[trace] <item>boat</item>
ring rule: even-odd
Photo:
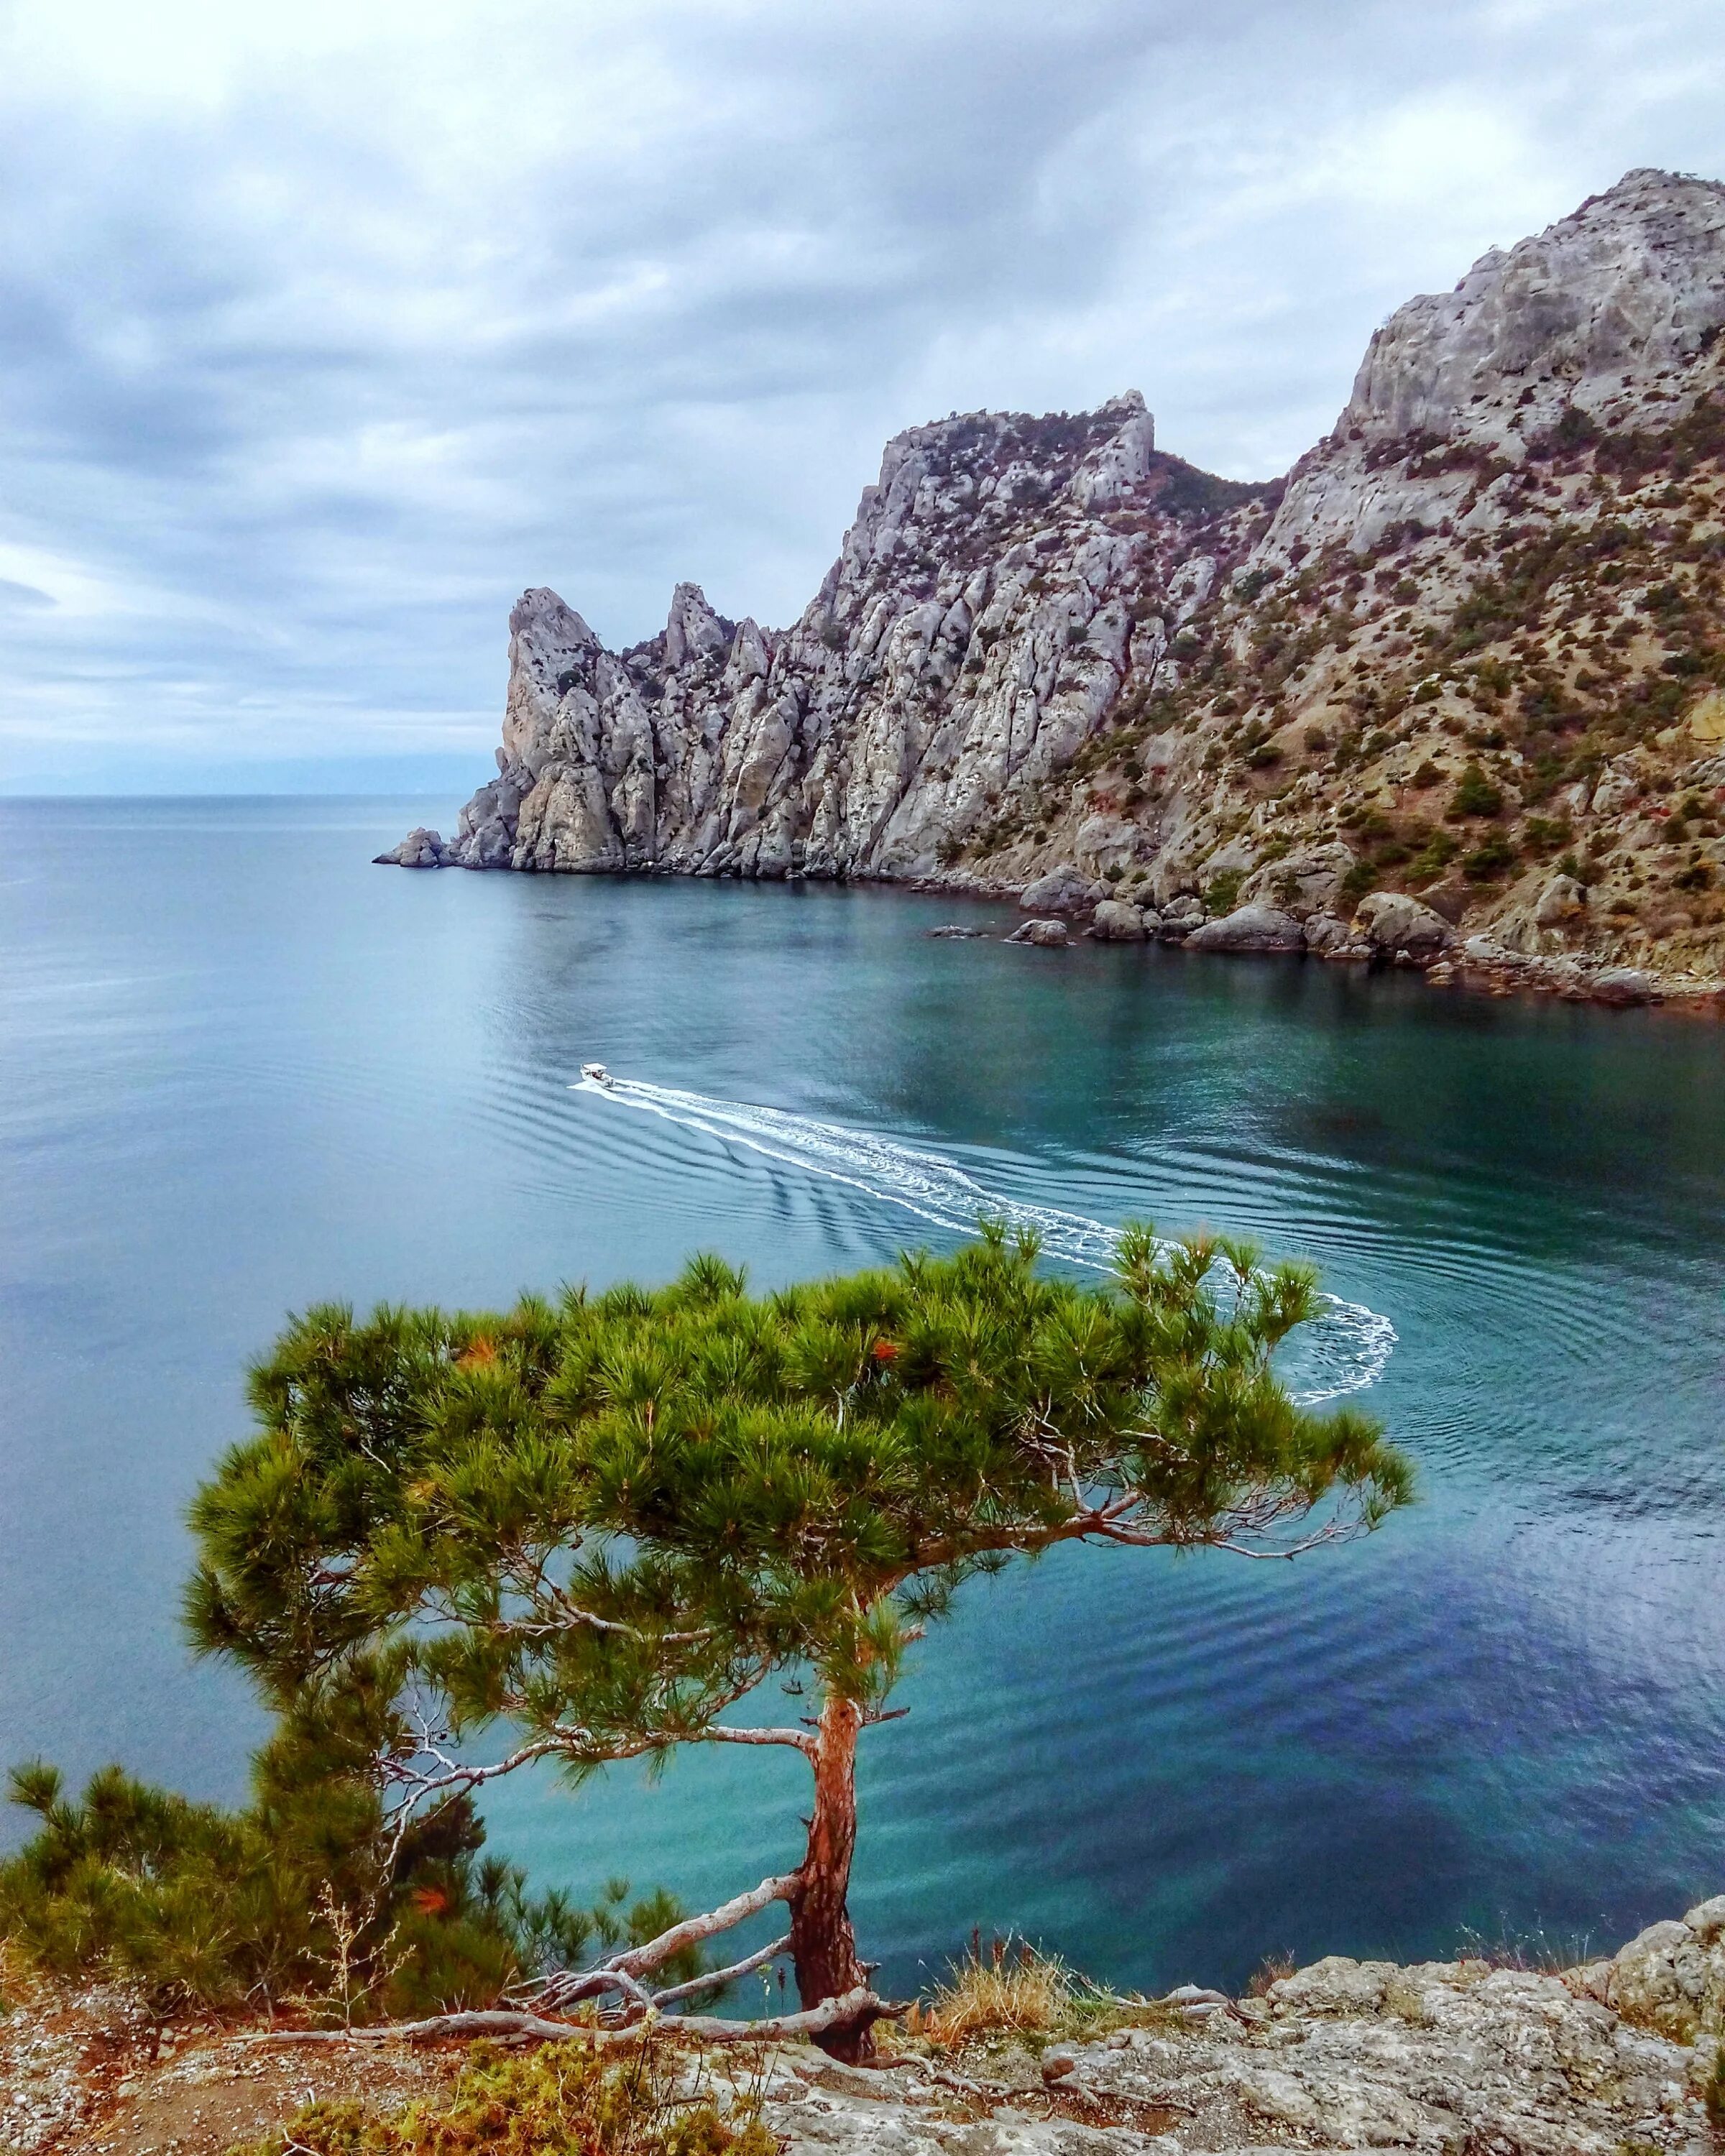
[[[615,1083],[604,1065],[590,1061],[581,1065],[581,1075],[583,1079],[608,1089]]]

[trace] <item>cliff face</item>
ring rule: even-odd
[[[1318,931],[1312,948],[1364,949],[1353,903],[1379,890],[1422,894],[1440,917],[1522,955],[1717,974],[1725,957],[1725,906],[1713,889],[1725,771],[1724,521],[1718,497],[1725,445],[1725,187],[1640,171],[1539,236],[1483,258],[1450,294],[1413,300],[1374,336],[1337,427],[1276,485],[1248,488],[1212,479],[1155,449],[1151,418],[1134,393],[1086,415],[957,417],[896,439],[815,600],[788,631],[726,622],[682,584],[661,636],[614,655],[553,593],[529,592],[515,611],[500,775],[475,795],[451,841],[418,832],[392,858],[415,865],[936,879],[1017,889],[1060,866],[1072,891],[1172,911],[1183,935],[1245,894]]]
[[[837,560],[801,620],[783,633],[721,619],[694,584],[678,585],[663,634],[614,655],[553,592],[528,591],[512,614],[509,693],[497,779],[475,795],[443,858],[462,865],[581,871],[636,870],[766,876],[906,875],[931,873],[1009,808],[1055,779],[1137,688],[1153,684],[1166,649],[1165,611],[1190,606],[1205,588],[1178,574],[1203,514],[1242,494],[1155,452],[1152,418],[1135,393],[1076,418],[981,414],[910,430],[891,443]]]

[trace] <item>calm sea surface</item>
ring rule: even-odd
[[[240,1374],[289,1309],[328,1296],[490,1303],[571,1278],[665,1277],[693,1246],[721,1250],[764,1285],[947,1243],[973,1184],[1008,1206],[1234,1229],[1319,1260],[1334,1291],[1394,1324],[1394,1351],[1359,1395],[1418,1460],[1423,1502],[1363,1546],[1285,1566],[1073,1551],[971,1590],[901,1692],[911,1714],[867,1738],[856,1910],[865,1945],[897,1986],[983,1928],[1019,1928],[1118,1984],[1240,1980],[1266,1952],[1434,1954],[1476,1934],[1608,1943],[1725,1886],[1725,1035],[1656,1015],[1451,998],[1404,977],[1117,947],[1054,953],[927,937],[951,907],[891,893],[383,871],[367,856],[448,803],[269,801],[0,803],[0,1758],[44,1753],[79,1775],[110,1757],[200,1794],[235,1795],[259,1720],[236,1679],[188,1661],[176,1630],[188,1496],[244,1423]],[[503,1789],[490,1808],[496,1844],[581,1890],[620,1872],[704,1902],[790,1862],[798,1845],[798,1762],[731,1752],[566,1793],[548,1779]],[[1377,1367],[1368,1322],[1331,1338],[1332,1382]],[[569,1089],[593,1058],[639,1086],[623,1101]]]

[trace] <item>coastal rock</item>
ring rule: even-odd
[[[1252,871],[1240,889],[1240,903],[1272,906],[1302,922],[1313,914],[1335,912],[1343,881],[1356,863],[1351,849],[1338,842],[1296,851]]]
[[[1032,945],[1040,947],[1065,947],[1072,942],[1070,931],[1065,921],[1056,918],[1041,918],[1027,921],[1004,939],[1008,943]]]
[[[1247,905],[1192,931],[1184,940],[1188,949],[1241,953],[1297,952],[1305,949],[1305,937],[1300,923],[1287,913],[1264,905]]]
[[[1393,1964],[1383,1962],[1363,1962],[1332,1955],[1271,1984],[1268,1994],[1273,2010],[1323,2015],[1374,2014],[1381,2009],[1389,1981],[1395,1972]]]
[[[1368,939],[1355,933],[1350,925],[1331,913],[1312,914],[1302,925],[1306,946],[1312,954],[1331,959],[1370,959],[1373,949]]]
[[[1129,872],[1151,848],[1150,835],[1142,826],[1116,814],[1101,814],[1087,818],[1076,829],[1074,844],[1078,857],[1099,877],[1107,875],[1111,870],[1120,875]]]
[[[1023,911],[1040,914],[1076,914],[1089,911],[1102,896],[1106,886],[1091,879],[1070,864],[1063,864],[1026,886],[1017,901]]]
[[[1533,921],[1542,928],[1557,927],[1585,912],[1586,897],[1584,887],[1574,877],[1561,873],[1552,879],[1540,896],[1533,911]]]
[[[1097,940],[1120,942],[1142,942],[1147,938],[1147,927],[1144,915],[1137,906],[1118,900],[1103,900],[1096,905],[1088,933]]]
[[[1182,941],[1206,921],[1206,912],[1202,902],[1190,894],[1180,894],[1169,898],[1162,906],[1158,914],[1158,936],[1164,941]]]
[[[1154,600],[1183,551],[1188,511],[1157,506],[1189,468],[1157,452],[1143,399],[1132,392],[1086,415],[974,414],[909,430],[891,442],[833,567],[798,623],[782,632],[719,616],[695,584],[678,584],[660,635],[614,654],[554,592],[529,591],[511,616],[510,681],[497,779],[475,797],[445,856],[459,865],[579,872],[656,870],[698,875],[919,877],[936,873],[956,845],[1021,811],[1096,733],[1127,687],[1148,694],[1165,658]],[[1132,824],[1091,815],[1083,850],[1101,866],[1127,866],[1146,842]]]
[[[1692,2042],[1707,2019],[1717,2030],[1722,2002],[1725,2002],[1725,1956],[1703,1944],[1688,1922],[1669,1921],[1650,1926],[1612,1958],[1606,2001],[1625,2019],[1683,2042]]]
[[[983,928],[953,924],[939,926],[927,932],[929,938],[937,940],[973,940],[986,938],[990,932]]]
[[[374,858],[375,865],[397,865],[415,869],[433,868],[443,865],[444,850],[439,834],[424,827],[418,827],[396,847]]]
[[[1659,991],[1659,983],[1652,974],[1640,968],[1615,968],[1602,971],[1591,983],[1594,998],[1608,1004],[1626,1007],[1645,1004],[1653,999]]]
[[[1372,893],[1360,902],[1354,916],[1355,927],[1380,954],[1404,954],[1414,960],[1430,960],[1455,941],[1455,931],[1440,914],[1415,898],[1404,894],[1381,891]]]

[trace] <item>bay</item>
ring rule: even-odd
[[[1661,1014],[1451,997],[1404,976],[1104,946],[1055,953],[927,937],[952,905],[894,891],[388,872],[368,857],[444,803],[277,800],[0,803],[0,1758],[44,1753],[78,1776],[108,1758],[203,1795],[237,1795],[259,1718],[236,1679],[187,1658],[175,1623],[190,1492],[245,1425],[242,1372],[290,1308],[333,1297],[492,1304],[567,1279],[665,1278],[694,1247],[720,1250],[764,1285],[952,1242],[954,1191],[1096,1222],[1223,1228],[1319,1260],[1332,1289],[1394,1326],[1393,1353],[1342,1340],[1374,1412],[1419,1463],[1421,1503],[1363,1546],[1288,1565],[1070,1551],[969,1591],[902,1688],[910,1715],[868,1738],[855,1909],[865,1948],[900,1988],[983,1930],[1019,1929],[1116,1984],[1240,1980],[1266,1952],[1441,1954],[1472,1938],[1609,1943],[1725,1885],[1725,1097],[1717,1030]],[[502,1788],[490,1807],[496,1845],[584,1894],[618,1872],[705,1901],[787,1862],[798,1845],[798,1763],[732,1753],[680,1760],[658,1784],[621,1771],[572,1796],[548,1777]],[[590,1059],[630,1081],[621,1099],[570,1088]]]

